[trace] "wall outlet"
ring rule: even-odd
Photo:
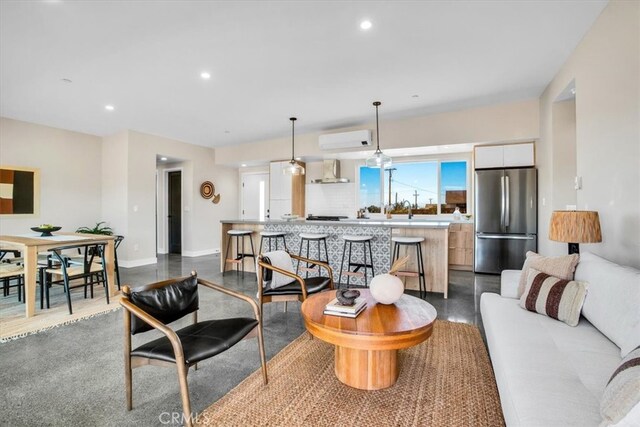
[[[543,197],[542,200],[542,206],[546,206],[546,198]]]
[[[134,205],[133,208],[133,212],[138,212],[138,205]]]
[[[138,251],[139,250],[139,246],[138,244],[134,244],[133,247],[134,251]]]
[[[574,177],[574,189],[576,190],[580,190],[582,187],[582,177],[578,176]]]

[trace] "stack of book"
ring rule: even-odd
[[[340,303],[337,299],[334,299],[327,304],[324,310],[324,315],[329,315],[353,318],[357,317],[366,307],[366,300],[363,298],[356,298],[356,299],[353,305],[344,305]]]

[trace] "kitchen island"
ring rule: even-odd
[[[256,254],[260,245],[260,231],[280,231],[286,233],[286,243],[289,251],[296,254],[300,251],[300,233],[319,233],[328,234],[327,247],[329,262],[334,271],[334,283],[346,283],[346,276],[339,280],[340,265],[344,244],[343,235],[369,235],[374,237],[371,243],[374,267],[376,275],[388,272],[391,264],[392,244],[391,238],[397,236],[425,237],[422,250],[427,292],[441,293],[448,298],[448,247],[449,221],[405,220],[348,219],[337,221],[296,220],[221,220],[221,272],[224,268],[228,237],[227,231],[234,229],[251,231]],[[419,290],[418,278],[402,276],[406,289]],[[409,261],[404,269],[417,271],[415,249],[411,248]],[[255,272],[255,263],[249,258],[245,263],[245,271]],[[349,284],[364,285],[364,278],[352,277]],[[317,258],[317,245],[310,244],[310,258]],[[234,258],[236,253],[235,239],[233,239],[228,258]],[[354,260],[362,259],[360,252],[354,247]],[[266,239],[262,252],[269,251]],[[248,242],[243,252],[250,253],[250,248]],[[228,270],[234,270],[234,264],[228,264]],[[407,246],[401,246],[402,257]],[[305,244],[303,256],[307,253]]]

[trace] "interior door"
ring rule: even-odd
[[[174,254],[181,254],[181,214],[182,210],[181,199],[181,171],[172,171],[168,173],[168,244],[169,248],[168,252]]]
[[[242,211],[241,215],[243,220],[265,220],[269,214],[269,173],[261,173],[259,174],[243,174],[242,179]]]

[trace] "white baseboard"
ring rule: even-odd
[[[166,254],[169,252],[166,249],[162,248],[158,248],[157,251],[158,254]]]
[[[144,259],[130,260],[119,260],[119,266],[126,268],[130,268],[142,266],[146,265],[157,264],[157,259],[158,258],[155,257],[151,258]]]
[[[220,253],[220,248],[212,248],[214,249],[209,249],[198,251],[184,251],[182,252],[182,256],[187,257],[196,257],[214,254]]]

